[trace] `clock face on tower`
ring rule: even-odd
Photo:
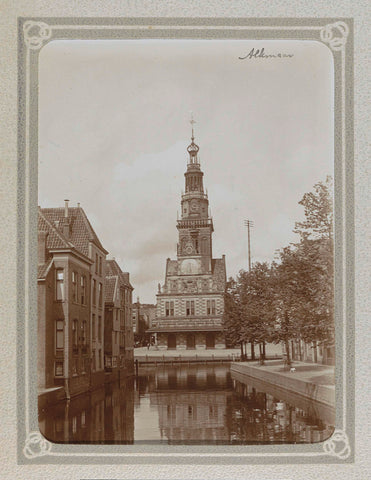
[[[191,201],[190,206],[191,212],[195,213],[199,211],[199,205],[198,201],[194,199],[194,200]]]

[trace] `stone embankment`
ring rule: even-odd
[[[292,372],[288,369],[284,367],[282,361],[267,361],[264,366],[257,363],[246,362],[232,363],[231,366],[232,379],[233,377],[249,385],[249,379],[255,379],[268,385],[276,387],[278,391],[287,391],[333,408],[335,403],[334,367],[330,366],[298,362],[294,362],[295,371]]]

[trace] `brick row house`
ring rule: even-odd
[[[133,345],[132,306],[132,294],[133,288],[130,283],[129,278],[129,273],[123,272],[115,260],[107,260],[106,267],[105,315],[105,329],[104,333],[105,345],[105,363],[106,371],[112,372],[114,377],[118,377],[118,373],[122,368],[132,373],[133,369]]]
[[[82,207],[69,207],[67,200],[64,208],[39,208],[38,218],[38,385],[40,393],[47,393],[58,387],[67,398],[104,384],[106,379],[105,370],[105,301],[107,252],[101,244]],[[126,309],[131,309],[131,296],[128,296]],[[132,337],[128,336],[126,343],[129,347]]]
[[[151,342],[151,335],[145,331],[151,328],[156,318],[157,306],[153,304],[141,303],[139,297],[137,297],[137,301],[133,303],[132,314],[133,323],[134,341],[137,345],[145,345]]]

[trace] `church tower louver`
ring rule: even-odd
[[[203,185],[203,174],[198,157],[199,147],[195,142],[193,125],[195,121],[191,120],[192,128],[191,144],[187,148],[189,158],[185,174],[185,190],[181,198],[181,217],[177,222],[179,239],[177,247],[177,260],[167,259],[165,279],[165,284],[159,287],[159,291],[157,295],[157,315],[149,332],[156,335],[156,343],[159,349],[188,349],[225,348],[225,343],[222,325],[222,318],[224,310],[224,294],[226,278],[225,256],[216,260],[212,256],[212,245],[213,221],[209,213],[209,201]]]

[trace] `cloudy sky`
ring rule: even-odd
[[[213,240],[214,258],[226,254],[228,276],[233,276],[242,268],[247,268],[247,236],[244,219],[254,220],[251,241],[252,261],[272,261],[276,250],[297,239],[292,232],[295,222],[303,217],[303,209],[298,203],[304,194],[333,171],[333,92],[332,57],[328,48],[318,42],[280,41],[149,40],[119,41],[54,41],[42,49],[40,56],[39,89],[39,205],[43,207],[63,206],[63,200],[68,197],[71,206],[81,203],[104,246],[126,271],[130,272],[134,293],[143,302],[154,302],[158,283],[163,283],[166,257],[175,258],[177,238],[176,220],[188,157],[186,148],[190,141],[191,127],[189,123],[191,110],[196,121],[195,134],[215,228]],[[262,46],[266,54],[291,54],[291,58],[239,58]]]

